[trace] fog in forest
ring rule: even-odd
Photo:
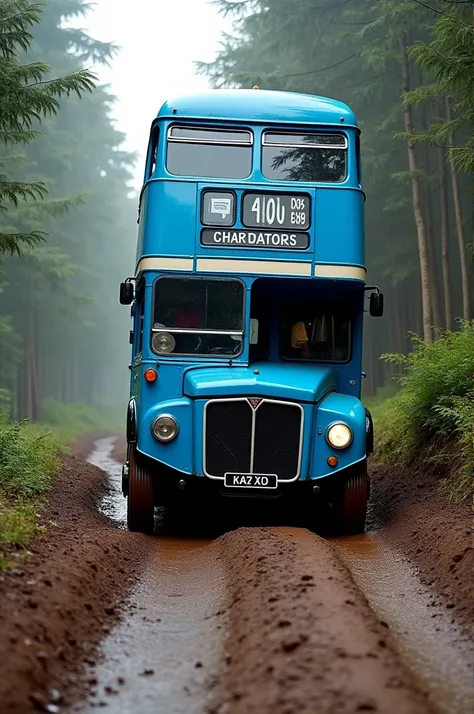
[[[454,99],[403,103],[402,91],[424,91],[433,81],[428,71],[421,69],[411,49],[418,42],[431,42],[438,14],[420,4],[408,1],[375,3],[359,0],[348,3],[326,0],[211,2],[201,0],[118,3],[114,0],[99,0],[91,7],[83,0],[46,0],[42,13],[26,30],[34,36],[29,48],[15,47],[19,63],[46,62],[55,78],[65,77],[82,68],[94,71],[98,78],[92,90],[60,95],[58,111],[31,122],[31,129],[40,133],[22,144],[9,139],[2,146],[2,172],[17,182],[44,182],[48,192],[28,191],[16,201],[2,197],[0,311],[0,409],[14,418],[51,422],[63,419],[62,405],[81,404],[114,414],[113,422],[122,426],[129,385],[131,310],[118,304],[119,281],[133,274],[137,232],[137,211],[150,125],[161,104],[171,95],[212,87],[259,87],[320,94],[344,101],[354,109],[362,130],[362,160],[366,197],[366,258],[369,284],[379,285],[386,297],[385,317],[366,322],[365,394],[391,388],[392,366],[378,359],[384,352],[407,352],[411,345],[408,334],[411,330],[430,340],[437,336],[430,328],[454,328],[456,318],[472,318],[472,257],[467,247],[472,241],[472,191],[470,171],[450,158],[449,146],[468,142],[470,128],[460,121],[438,141],[407,142],[404,132],[428,132],[431,126],[463,112]]]

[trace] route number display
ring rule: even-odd
[[[310,227],[311,215],[311,198],[305,194],[292,195],[288,194],[266,194],[246,193],[243,199],[242,222],[244,226],[252,228],[268,228],[292,230],[306,230]]]

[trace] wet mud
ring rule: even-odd
[[[142,714],[155,714],[160,711],[178,714],[199,714],[205,711],[209,678],[218,674],[222,659],[221,646],[223,624],[212,617],[222,606],[224,588],[223,577],[214,547],[205,541],[181,541],[173,539],[164,539],[152,544],[144,574],[131,594],[128,614],[102,645],[100,661],[96,667],[89,670],[87,678],[92,685],[86,702],[73,709],[86,714],[107,703],[107,710],[112,714],[138,712]]]
[[[246,512],[246,526],[220,537],[223,513],[207,522],[204,529],[218,537],[205,540],[165,537],[150,539],[150,554],[141,579],[133,591],[127,614],[118,628],[103,643],[98,665],[88,671],[89,697],[74,708],[74,712],[89,714],[98,706],[106,706],[110,712],[190,712],[215,714],[249,712],[342,712],[363,711],[465,714],[474,708],[474,692],[470,676],[469,647],[447,613],[435,607],[410,564],[375,532],[352,538],[324,540],[300,528],[276,527],[252,527],[252,513]],[[113,439],[99,440],[90,459],[111,473],[110,491],[100,507],[123,528],[124,518]],[[158,531],[162,533],[171,525],[158,513]],[[200,529],[197,521],[190,518],[182,530]]]
[[[126,529],[126,502],[121,493],[122,442],[107,434],[81,445],[81,456],[87,451],[89,466],[68,457],[46,517],[57,525],[32,544],[33,556],[19,562],[16,572],[0,581],[0,597],[7,606],[0,614],[1,700],[13,714],[47,711],[69,714],[91,714],[101,708],[114,714],[293,714],[330,714],[370,711],[392,714],[470,714],[474,711],[473,646],[466,626],[469,607],[460,596],[455,607],[427,582],[423,561],[408,560],[381,507],[372,514],[367,535],[325,540],[296,525],[290,513],[254,502],[243,509],[228,504],[213,512],[195,506],[187,513],[157,511],[157,538],[129,533]],[[431,510],[430,529],[437,514]],[[466,524],[456,530],[460,539]],[[451,545],[455,554],[460,542]]]
[[[373,610],[389,627],[393,644],[400,658],[410,669],[419,688],[424,691],[437,710],[443,714],[460,714],[474,710],[474,691],[473,672],[474,652],[473,643],[454,618],[449,603],[439,603],[431,590],[420,582],[418,569],[411,564],[404,555],[389,543],[383,533],[374,532],[348,538],[341,538],[333,542],[341,559],[350,571],[356,584],[364,594]]]

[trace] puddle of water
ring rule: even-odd
[[[436,606],[434,594],[420,582],[415,568],[399,553],[393,550],[380,533],[367,533],[359,536],[331,539],[343,561],[351,572],[356,583],[365,594],[372,608],[382,620],[388,624],[395,644],[404,662],[410,667],[420,687],[427,693],[435,708],[442,714],[472,714],[474,710],[474,698],[473,653],[471,644],[459,630],[450,611]]]
[[[91,714],[106,703],[109,714],[204,714],[207,696],[205,684],[217,678],[222,659],[220,630],[224,627],[223,617],[215,615],[223,607],[224,579],[214,548],[206,542],[163,538],[154,540],[150,560],[139,583],[132,594],[128,613],[120,625],[107,637],[102,646],[99,664],[89,674],[97,678],[96,695],[72,710],[81,714]]]
[[[94,448],[87,460],[91,464],[100,468],[106,472],[109,478],[108,490],[101,503],[99,510],[105,515],[115,522],[118,527],[122,529],[126,529],[127,515],[127,503],[122,493],[122,465],[112,458],[112,454],[117,437],[109,437],[100,439],[95,442]]]

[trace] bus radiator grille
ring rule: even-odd
[[[299,474],[301,444],[302,410],[298,404],[255,398],[239,398],[226,400],[210,400],[205,407],[205,473],[210,476],[223,477],[226,472],[245,473],[277,474],[279,479],[288,480],[296,478]]]

